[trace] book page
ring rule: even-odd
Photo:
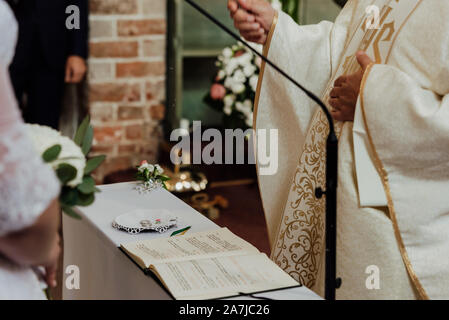
[[[282,288],[298,285],[298,283],[281,269],[264,254],[261,253],[244,256],[238,256],[218,257],[210,259],[193,260],[167,263],[154,265],[154,271],[163,281],[165,285],[176,299],[212,299],[232,296],[241,293],[249,293]]]
[[[156,239],[137,242],[122,245],[122,248],[133,256],[142,261],[147,269],[154,264],[159,263],[216,257],[221,256],[238,255],[255,253],[259,253],[258,249],[249,243],[238,237],[226,228],[222,228],[210,231],[201,232],[166,238]]]

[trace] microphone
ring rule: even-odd
[[[338,140],[336,136],[333,120],[329,110],[321,99],[302,85],[262,54],[260,53],[234,32],[192,0],[184,0],[191,6],[236,40],[240,42],[251,51],[297,87],[319,106],[326,116],[329,126],[329,135],[327,139],[326,150],[326,191],[319,187],[315,189],[315,197],[319,199],[326,195],[326,264],[325,295],[326,300],[335,300],[335,290],[341,286],[341,279],[336,277],[336,208],[337,183],[338,173]]]

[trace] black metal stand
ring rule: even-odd
[[[222,23],[193,1],[191,0],[184,0],[190,5],[235,39],[239,41],[265,62],[286,78],[301,90],[311,99],[317,103],[326,115],[329,125],[330,130],[326,147],[327,152],[326,163],[326,190],[324,191],[319,186],[315,191],[316,198],[321,198],[326,194],[326,261],[325,300],[335,300],[336,293],[336,289],[341,286],[341,279],[336,277],[336,244],[337,208],[336,204],[337,196],[338,166],[338,140],[336,136],[332,117],[325,104],[314,94],[303,86],[272,62],[268,58],[261,54]]]
[[[336,204],[337,196],[338,170],[338,141],[334,132],[331,132],[327,138],[326,149],[327,156],[326,159],[326,192],[319,188],[316,189],[316,197],[321,199],[323,195],[326,195],[326,221],[325,225],[326,235],[325,239],[326,245],[326,252],[325,257],[326,261],[325,270],[325,300],[335,300],[336,291],[341,285],[341,279],[336,277],[336,254],[337,250],[336,246],[337,240],[337,232],[336,228],[337,224],[337,202]]]

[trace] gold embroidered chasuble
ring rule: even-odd
[[[337,203],[338,240],[337,275],[343,279],[343,285],[337,292],[337,299],[380,299],[449,298],[449,197],[434,191],[449,192],[449,104],[446,99],[449,89],[449,23],[446,18],[449,13],[449,3],[437,0],[350,0],[334,23],[324,22],[316,25],[298,26],[284,13],[280,12],[274,22],[264,49],[269,58],[315,93],[320,94],[326,103],[333,83],[340,75],[355,73],[359,67],[354,54],[360,50],[366,51],[375,62],[365,74],[357,107],[361,110],[366,128],[374,163],[382,181],[389,207],[360,207],[354,160],[354,148],[351,122],[336,123],[339,140],[339,173]],[[263,65],[256,95],[255,124],[256,129],[277,129],[279,133],[279,168],[277,174],[270,176],[259,175],[259,182],[272,249],[272,259],[294,278],[320,294],[324,292],[324,231],[325,207],[324,199],[315,198],[315,188],[325,185],[325,143],[329,128],[324,114],[300,91],[268,66]],[[373,266],[379,270],[380,288],[369,289],[367,271]],[[374,19],[366,12],[369,6],[379,7],[379,19]]]

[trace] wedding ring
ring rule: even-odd
[[[152,225],[152,224],[150,220],[144,220],[140,221],[141,226],[145,228],[153,226]]]

